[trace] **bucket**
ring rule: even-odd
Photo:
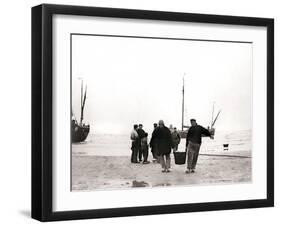
[[[174,152],[174,154],[175,164],[180,165],[185,164],[186,160],[186,152]]]

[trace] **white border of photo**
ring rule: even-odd
[[[266,134],[267,130],[266,115],[267,104],[266,99],[267,87],[266,66],[266,28],[260,27],[229,25],[220,25],[196,23],[157,21],[145,20],[106,18],[79,16],[55,15],[53,19],[53,211],[79,210],[109,208],[145,206],[210,202],[243,200],[266,199],[266,153],[267,147]],[[252,121],[252,181],[248,183],[221,185],[189,186],[180,186],[160,188],[141,188],[122,190],[79,192],[71,192],[71,178],[71,151],[70,123],[71,119],[70,110],[71,91],[70,82],[70,33],[80,33],[137,36],[161,37],[195,39],[221,40],[242,41],[253,42],[253,89],[252,110],[253,114]]]

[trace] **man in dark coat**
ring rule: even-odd
[[[158,152],[160,156],[160,161],[162,168],[162,172],[170,172],[170,158],[171,148],[173,147],[173,143],[171,133],[169,129],[164,125],[164,121],[162,120],[159,121],[159,126],[155,131],[155,137],[157,140],[157,146]]]
[[[212,139],[214,138],[208,130],[201,126],[197,124],[195,119],[191,119],[190,122],[191,122],[191,126],[188,131],[186,139],[186,148],[188,152],[188,157],[187,168],[186,173],[194,173],[198,158],[200,148],[202,141],[202,135],[208,136]]]
[[[159,155],[157,149],[157,139],[155,137],[155,132],[158,127],[158,125],[159,124],[155,123],[153,124],[154,128],[154,131],[153,129],[152,135],[150,140],[149,145],[150,146],[153,158],[153,162],[155,162],[159,160]]]
[[[141,141],[145,136],[145,131],[143,129],[143,125],[141,124],[140,123],[137,130],[139,142],[139,151],[138,155],[139,159],[139,162],[142,162],[143,152],[141,148]]]

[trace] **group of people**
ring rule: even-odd
[[[149,148],[150,146],[152,154],[153,158],[153,161],[161,163],[162,171],[164,173],[170,172],[171,164],[171,159],[170,155],[172,150],[176,152],[181,141],[181,137],[176,127],[172,128],[171,130],[167,127],[165,125],[163,120],[160,120],[158,124],[154,123],[154,127],[149,144],[148,143],[148,134],[143,129],[143,124],[134,125],[133,130],[130,137],[132,142],[131,151],[132,149],[131,160],[132,163],[140,163],[147,164],[149,163],[148,158]],[[190,119],[191,125],[188,131],[186,137],[187,165],[186,173],[194,173],[197,162],[198,157],[200,148],[202,141],[202,135],[208,136],[213,140],[213,136],[209,130],[197,124],[195,119]]]
[[[131,162],[134,163],[140,163],[147,164],[149,163],[148,158],[148,133],[146,133],[143,129],[143,125],[141,124],[137,125],[134,125],[133,131],[131,133],[132,146],[131,147],[132,152],[131,157]]]

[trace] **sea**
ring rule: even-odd
[[[232,155],[246,157],[251,157],[252,143],[252,134],[251,130],[245,130],[241,131],[216,131],[215,137],[212,141],[209,137],[203,137],[201,146],[200,150],[200,154],[213,155]],[[122,134],[118,135],[114,134],[93,134],[89,134],[85,142],[80,143],[76,144],[72,144],[72,155],[91,156],[131,156],[131,145],[130,134]],[[185,151],[186,139],[181,139],[178,151]],[[227,148],[223,147],[228,144]],[[150,138],[148,136],[148,141]]]

